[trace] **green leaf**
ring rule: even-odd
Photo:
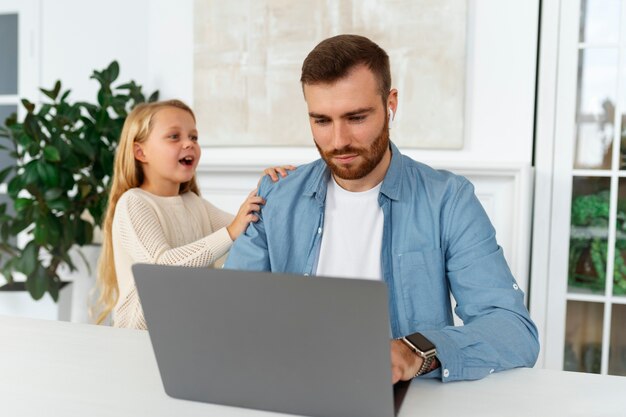
[[[115,89],[121,90],[125,90],[123,89],[129,90],[134,88],[135,87],[135,83],[134,81],[130,81],[130,82],[120,85]]]
[[[148,99],[148,102],[153,102],[158,101],[159,97],[159,90],[157,90],[151,94]]]
[[[25,167],[24,172],[24,185],[36,184],[41,175],[38,171],[38,165],[39,167],[38,161],[34,160],[28,163]]]
[[[24,187],[25,180],[24,176],[15,176],[9,183],[7,187],[8,194],[12,197],[17,197],[17,195]]]
[[[92,224],[81,219],[80,218],[77,224],[76,237],[76,243],[81,246],[91,243],[93,239],[93,226]]]
[[[22,99],[21,101],[23,105],[27,110],[30,114],[31,113],[34,111],[35,107],[35,105],[26,99]]]
[[[53,188],[45,191],[44,196],[45,200],[54,200],[61,196],[62,195],[64,191],[60,188]]]
[[[63,212],[69,210],[70,208],[70,202],[66,199],[58,199],[50,201],[49,201],[47,205],[51,210],[55,210]]]
[[[12,258],[7,261],[3,264],[0,264],[1,268],[1,270],[0,271],[7,281],[7,283],[11,283],[15,280],[13,278],[14,262],[17,258]]]
[[[53,90],[47,90],[43,88],[38,89],[45,95],[51,99],[53,100],[57,97],[54,94]]]
[[[109,77],[110,83],[114,81],[118,78],[119,74],[119,65],[117,61],[113,61],[106,70],[109,72]]]
[[[88,141],[83,138],[77,138],[72,138],[71,142],[75,149],[79,153],[87,157],[92,161],[95,157],[96,152],[94,148]]]
[[[38,161],[36,166],[39,177],[45,186],[49,188],[59,187],[59,171],[53,166],[49,164],[44,161]]]
[[[39,252],[39,247],[34,241],[30,241],[23,250],[18,262],[18,269],[24,274],[28,276],[34,272],[40,263],[38,258]]]
[[[98,102],[100,105],[100,106],[104,107],[108,104],[107,101],[108,96],[104,90],[102,89],[98,91],[97,98]]]
[[[103,84],[104,83],[103,74],[102,72],[95,70],[94,70],[90,78],[92,79],[96,79],[99,83]]]
[[[37,269],[31,274],[27,276],[26,284],[26,288],[33,298],[33,299],[38,300],[42,298],[45,293],[48,289],[49,281],[46,272],[40,264]]]
[[[49,227],[49,239],[47,243],[53,246],[57,246],[61,240],[62,225],[57,217],[50,217],[48,225]]]
[[[7,242],[9,240],[9,236],[11,236],[9,232],[10,230],[10,226],[11,226],[8,220],[2,220],[4,221],[0,221],[0,235],[1,239],[3,242]]]
[[[18,218],[10,225],[9,230],[9,235],[15,236],[23,231],[28,229],[31,225],[32,221],[32,215],[30,216],[26,216],[22,218]]]
[[[14,203],[15,211],[19,212],[24,210],[33,204],[33,200],[29,198],[17,198]]]
[[[47,145],[43,150],[44,156],[47,161],[53,162],[57,162],[61,160],[60,155],[58,149],[51,145]]]
[[[68,89],[62,96],[60,100],[61,101],[65,101],[69,95],[71,91],[71,89]]]
[[[11,127],[15,125],[17,122],[17,113],[15,112],[13,112],[9,114],[9,116],[5,119],[4,123],[7,127]]]
[[[34,238],[36,243],[43,246],[44,245],[52,243],[51,230],[51,222],[52,218],[48,217],[40,217],[37,221],[33,232]],[[56,244],[56,242],[53,243]]]
[[[59,280],[51,280],[49,281],[48,292],[56,303],[57,302],[59,297],[60,285],[60,284]]]
[[[104,152],[100,154],[100,162],[103,169],[105,173],[112,173],[113,169],[114,160],[114,156],[112,153],[108,152]]]
[[[23,133],[18,136],[16,140],[19,145],[25,148],[28,147],[35,142],[34,138],[30,136],[25,133]]]
[[[15,167],[11,166],[9,166],[1,170],[0,171],[0,183],[3,183],[8,176],[11,172],[11,171],[15,169]]]
[[[46,137],[43,133],[37,119],[33,114],[29,113],[25,118],[24,125],[24,130],[26,134],[33,138],[38,142],[46,139]]]
[[[43,104],[40,109],[38,115],[38,117],[44,119],[42,120],[48,121],[44,118],[49,114],[53,107],[51,104]],[[55,116],[50,116],[53,117]]]
[[[40,88],[40,91],[46,95],[48,97],[54,101],[57,97],[61,88],[61,84],[60,81],[56,81],[54,88],[51,90],[47,90],[43,88]]]
[[[61,84],[60,80],[57,80],[55,84],[54,90],[53,90],[55,98],[57,97],[61,89]]]

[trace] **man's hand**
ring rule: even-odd
[[[419,370],[422,364],[423,359],[412,351],[406,344],[399,340],[391,340],[391,355],[392,377],[392,383],[394,384],[402,379],[404,381],[412,379]]]

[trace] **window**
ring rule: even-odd
[[[0,14],[0,56],[3,58],[0,61],[0,123],[4,125],[6,118],[12,114],[17,112],[18,106],[18,51],[19,47],[18,40],[18,13],[7,13],[5,14]],[[9,150],[0,149],[0,171],[12,163]],[[10,202],[6,193],[6,184],[10,178],[7,178],[3,184],[0,184],[0,204]],[[1,145],[8,145],[7,141],[1,141]],[[12,213],[12,208],[9,204],[8,209]]]

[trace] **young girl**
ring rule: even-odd
[[[234,240],[245,230],[249,223],[259,220],[255,214],[265,202],[252,191],[235,216],[221,210],[200,197],[195,175],[201,152],[198,139],[194,114],[188,106],[177,100],[140,104],[127,116],[118,146],[108,206],[103,226],[103,246],[98,268],[99,314],[96,321],[101,324],[112,311],[114,326],[147,329],[131,270],[132,265],[139,262],[200,267],[212,265],[228,252]],[[285,176],[283,167],[264,170],[276,180],[276,171]]]

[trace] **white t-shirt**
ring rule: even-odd
[[[381,259],[381,253],[384,219],[383,213],[378,201],[378,197],[382,182],[373,188],[363,192],[350,192],[340,187],[331,175],[327,190],[321,246],[316,275],[350,278],[358,278],[378,280],[382,280]]]

